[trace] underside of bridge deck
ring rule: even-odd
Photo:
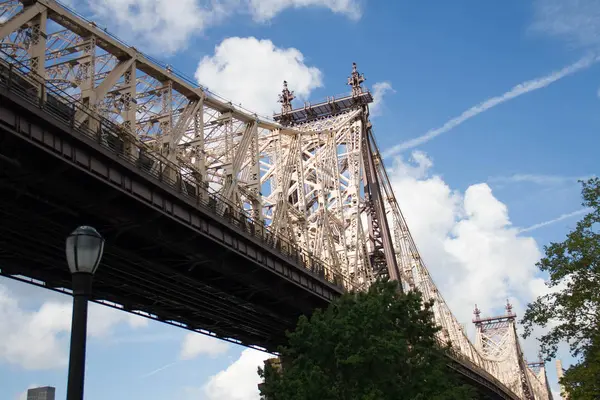
[[[327,305],[326,300],[271,272],[168,216],[92,176],[89,172],[70,164],[39,146],[34,145],[10,128],[0,124],[0,270],[4,276],[21,275],[38,280],[50,288],[70,288],[71,282],[64,255],[64,239],[76,227],[83,224],[95,226],[106,238],[105,254],[94,281],[94,298],[122,305],[125,310],[146,312],[158,320],[175,323],[189,329],[204,329],[221,337],[272,350],[285,340],[285,330],[293,327],[298,316],[311,313],[313,309]]]

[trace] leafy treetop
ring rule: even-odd
[[[552,243],[544,248],[546,254],[537,264],[539,269],[549,274],[547,285],[550,289],[550,293],[541,296],[529,305],[522,320],[525,330],[524,338],[530,336],[535,326],[550,327],[549,331],[540,338],[543,354],[549,359],[555,356],[558,346],[562,342],[569,342],[572,356],[580,356],[591,343],[591,339],[598,331],[600,320],[600,236],[598,229],[600,222],[600,179],[594,178],[583,183],[582,195],[584,200],[583,205],[591,210],[579,223],[574,230],[568,234],[565,240],[559,243]]]
[[[548,360],[555,356],[561,342],[569,343],[571,354],[580,361],[568,369],[561,381],[571,398],[583,400],[600,400],[600,235],[598,231],[600,224],[600,179],[594,178],[583,183],[582,191],[583,205],[590,210],[569,234],[563,242],[551,244],[545,247],[545,255],[538,264],[539,269],[549,274],[547,285],[551,291],[529,304],[522,322],[525,327],[524,337],[530,336],[535,326],[550,328],[540,338],[542,352]]]
[[[272,400],[306,400],[311,399],[334,400],[447,400],[473,398],[473,389],[462,384],[448,367],[447,349],[440,347],[436,341],[435,335],[439,328],[433,323],[432,302],[423,302],[420,292],[400,293],[397,282],[387,281],[374,283],[368,291],[345,294],[336,300],[325,310],[316,310],[310,318],[301,317],[294,332],[288,334],[289,344],[280,350],[283,368],[279,369],[268,363],[258,373],[265,379],[261,389],[262,398]]]

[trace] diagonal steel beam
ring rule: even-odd
[[[364,154],[363,159],[365,171],[366,182],[366,190],[369,194],[369,199],[374,212],[373,216],[379,226],[386,266],[391,280],[400,280],[401,275],[398,267],[385,208],[384,199],[381,192],[381,186],[375,162],[375,156],[373,151],[372,138],[372,132],[370,126],[370,122],[365,122],[363,134],[363,146]]]
[[[120,77],[130,68],[134,61],[133,57],[119,62],[98,86],[84,95],[89,99],[90,106],[94,106],[99,102],[104,99],[110,88],[112,88],[117,82]],[[80,110],[78,110],[75,116],[75,120],[77,124],[82,123],[90,115]]]
[[[256,123],[248,123],[244,131],[243,135],[233,159],[231,167],[231,171],[227,179],[226,184],[223,190],[224,197],[232,200],[237,187],[238,176],[242,163],[246,156],[251,142],[256,133]]]
[[[0,39],[2,39],[18,29],[24,25],[39,14],[47,8],[42,5],[36,3],[36,4],[24,10],[7,21],[0,27]]]

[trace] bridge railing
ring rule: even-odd
[[[477,380],[482,384],[489,387],[490,389],[502,391],[504,395],[509,396],[509,398],[517,400],[518,396],[498,378],[487,369],[486,370],[485,365],[480,365],[474,360],[456,348],[450,347],[448,350],[448,356],[456,362],[462,365],[477,375]],[[442,341],[438,340],[438,345],[445,348],[446,344]]]
[[[190,200],[197,207],[219,218],[220,221],[259,240],[264,245],[274,250],[292,263],[300,266],[332,284],[346,290],[354,289],[354,284],[339,271],[335,271],[305,250],[285,238],[275,234],[262,221],[254,219],[249,213],[211,189],[207,182],[203,182],[193,166],[187,165],[182,161],[178,164],[172,162],[117,124],[87,107],[78,99],[37,74],[25,64],[15,59],[0,49],[0,85],[69,126],[76,133],[91,139],[124,161],[136,167],[140,173],[148,175],[153,179],[172,188],[180,195]],[[80,124],[76,121],[86,121]]]

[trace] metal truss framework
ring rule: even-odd
[[[348,84],[353,88],[350,95],[294,110],[290,105],[294,95],[285,87],[281,96],[282,112],[270,120],[237,107],[158,64],[53,0],[0,0],[0,58],[27,65],[32,81],[40,79],[69,94],[71,99],[119,126],[119,135],[105,133],[102,140],[118,142],[123,153],[141,158],[139,143],[143,143],[156,154],[179,166],[179,170],[158,171],[185,182],[182,188],[202,193],[215,192],[228,202],[215,206],[222,212],[241,212],[269,229],[275,239],[290,242],[306,250],[325,265],[325,274],[340,274],[348,279],[354,288],[365,288],[378,276],[385,275],[401,281],[404,290],[420,290],[426,298],[435,300],[434,311],[436,322],[442,327],[439,340],[450,343],[459,355],[490,374],[523,399],[549,399],[543,364],[534,372],[525,362],[517,339],[514,316],[511,312],[500,319],[476,319],[478,338],[473,345],[435,285],[417,249],[395,197],[372,132],[368,105],[372,100],[371,94],[360,86],[365,79],[354,66]],[[73,124],[102,132],[102,124],[85,112],[74,111]],[[150,168],[162,168],[157,162]]]
[[[481,311],[475,306],[473,321],[476,327],[476,333],[475,346],[478,352],[487,360],[493,362],[496,371],[494,375],[512,391],[517,394],[520,398],[530,400],[550,400],[552,396],[547,379],[544,362],[540,361],[528,364],[525,360],[518,338],[516,327],[516,315],[512,310],[512,305],[507,301],[505,315],[488,318],[481,318]]]

